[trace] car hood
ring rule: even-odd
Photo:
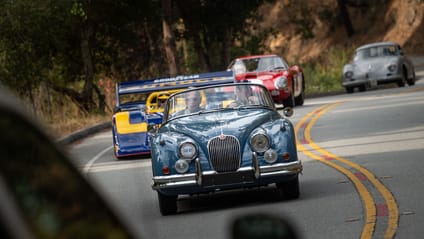
[[[160,129],[161,132],[177,133],[193,139],[204,145],[207,143],[210,138],[223,134],[228,135],[232,135],[240,139],[246,139],[253,130],[265,123],[282,118],[278,113],[269,109],[256,109],[246,109],[230,110],[218,112],[212,112],[184,117],[178,118],[170,121],[163,125]]]

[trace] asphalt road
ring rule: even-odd
[[[297,129],[297,135],[299,156],[304,164],[304,173],[300,178],[301,196],[298,200],[284,201],[273,200],[276,196],[274,189],[267,189],[227,192],[191,198],[185,197],[179,203],[180,212],[176,215],[162,217],[159,212],[156,193],[151,189],[151,166],[148,158],[144,159],[117,161],[113,156],[111,130],[96,134],[70,146],[69,151],[84,174],[104,192],[130,221],[137,227],[144,238],[228,238],[229,226],[234,217],[252,212],[262,212],[278,214],[290,219],[297,227],[303,238],[414,238],[420,238],[424,231],[420,224],[424,219],[424,208],[421,202],[424,198],[422,175],[424,148],[424,71],[420,70],[416,73],[420,79],[415,86],[399,88],[387,88],[358,93],[307,99],[304,106],[295,108],[295,115],[291,118]]]

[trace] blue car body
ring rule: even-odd
[[[233,73],[229,71],[206,73],[180,76],[174,77],[150,79],[137,81],[123,82],[116,85],[116,103],[112,120],[112,128],[114,152],[117,159],[121,158],[135,156],[150,155],[150,140],[148,130],[149,125],[158,125],[162,123],[163,112],[149,112],[146,105],[146,101],[149,95],[155,92],[162,91],[168,91],[215,84],[219,84],[233,82]],[[123,102],[123,97],[131,99]]]
[[[264,86],[255,84],[237,83],[237,84],[200,88],[195,91],[216,92],[227,92],[231,94],[230,87],[248,86],[254,88],[254,92],[260,101],[253,104],[234,107],[230,107],[224,101],[231,101],[231,97],[227,99],[220,98],[221,106],[200,111],[196,113],[179,116],[173,116],[173,107],[182,101],[177,99],[181,94],[186,94],[190,91],[179,92],[169,98],[162,125],[152,136],[152,145],[151,152],[152,160],[153,182],[152,188],[157,191],[161,213],[165,215],[177,212],[176,202],[178,195],[206,193],[221,190],[270,185],[274,183],[288,193],[288,197],[297,198],[299,194],[298,174],[302,171],[302,165],[297,156],[296,142],[294,128],[289,119],[281,115],[276,109],[269,93]],[[192,151],[196,152],[191,156]],[[207,99],[207,94],[203,94]]]

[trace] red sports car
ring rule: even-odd
[[[273,54],[268,54],[264,55],[257,55],[240,57],[232,61],[228,68],[230,70],[234,71],[236,77],[236,81],[247,81],[262,84],[268,89],[272,96],[275,103],[284,105],[284,107],[293,107],[296,105],[303,105],[305,94],[305,83],[302,68],[296,65],[289,66],[283,58]]]

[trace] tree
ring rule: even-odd
[[[236,0],[232,1],[220,0],[177,0],[176,3],[184,24],[185,30],[183,34],[185,40],[192,42],[194,50],[200,63],[202,71],[211,71],[219,69],[224,69],[229,62],[229,51],[234,45],[237,40],[241,40],[245,36],[249,35],[247,28],[248,23],[245,19],[254,18],[258,7],[265,1],[261,0],[250,1]]]
[[[180,73],[179,66],[177,62],[176,52],[176,48],[174,34],[171,28],[172,20],[172,13],[173,15],[172,8],[171,4],[172,4],[171,0],[161,0],[161,7],[163,12],[162,15],[162,19],[163,39],[164,45],[167,61],[169,68],[169,73],[172,77]]]
[[[345,27],[346,33],[348,37],[352,36],[354,34],[354,30],[351,22],[349,14],[346,7],[348,3],[346,0],[337,0],[338,5],[341,18]]]

